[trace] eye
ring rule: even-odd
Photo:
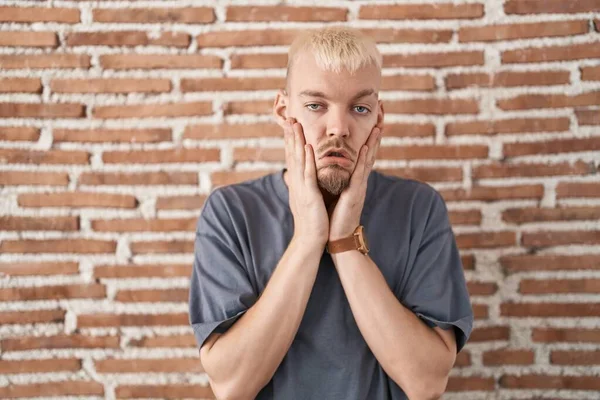
[[[306,107],[308,107],[310,111],[315,111],[318,109],[314,108],[311,108],[311,106],[315,106],[319,107],[321,106],[320,104],[312,103],[311,104],[307,104]]]
[[[355,106],[355,109],[362,109],[365,111],[361,112],[362,111],[358,110],[359,114],[366,114],[370,113],[370,110],[367,108],[363,106]]]

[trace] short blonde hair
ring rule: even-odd
[[[343,68],[353,73],[363,66],[373,64],[382,69],[382,56],[377,47],[375,41],[357,29],[343,26],[334,26],[308,31],[295,38],[289,48],[286,78],[286,89],[287,87],[293,64],[298,55],[306,50],[313,54],[317,65],[324,70],[338,72]]]

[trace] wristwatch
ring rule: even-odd
[[[351,236],[333,241],[328,242],[326,248],[327,252],[331,254],[336,253],[352,250],[357,250],[366,255],[369,251],[367,239],[365,234],[363,225],[359,225],[354,231]]]

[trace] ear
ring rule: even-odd
[[[382,100],[378,100],[378,105],[377,109],[378,109],[377,113],[377,117],[376,126],[381,130],[379,131],[383,133],[384,131],[383,126],[384,128],[384,109]]]
[[[285,128],[285,122],[288,115],[287,106],[288,108],[288,95],[285,89],[279,89],[276,96],[273,107],[273,115],[277,124],[283,129]]]

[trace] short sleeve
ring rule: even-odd
[[[438,326],[445,330],[454,328],[457,342],[457,352],[463,348],[471,333],[473,325],[473,313],[459,253],[454,234],[451,228],[445,203],[439,194],[432,187],[433,195],[429,201],[421,201],[422,207],[417,219],[421,222],[411,244],[411,253],[409,266],[410,272],[400,298],[401,303],[410,309],[430,327]]]
[[[199,349],[208,337],[213,332],[223,333],[255,303],[258,297],[247,274],[239,239],[237,237],[227,203],[221,189],[215,189],[206,200],[197,224],[194,248],[194,256],[189,295],[189,317]]]

